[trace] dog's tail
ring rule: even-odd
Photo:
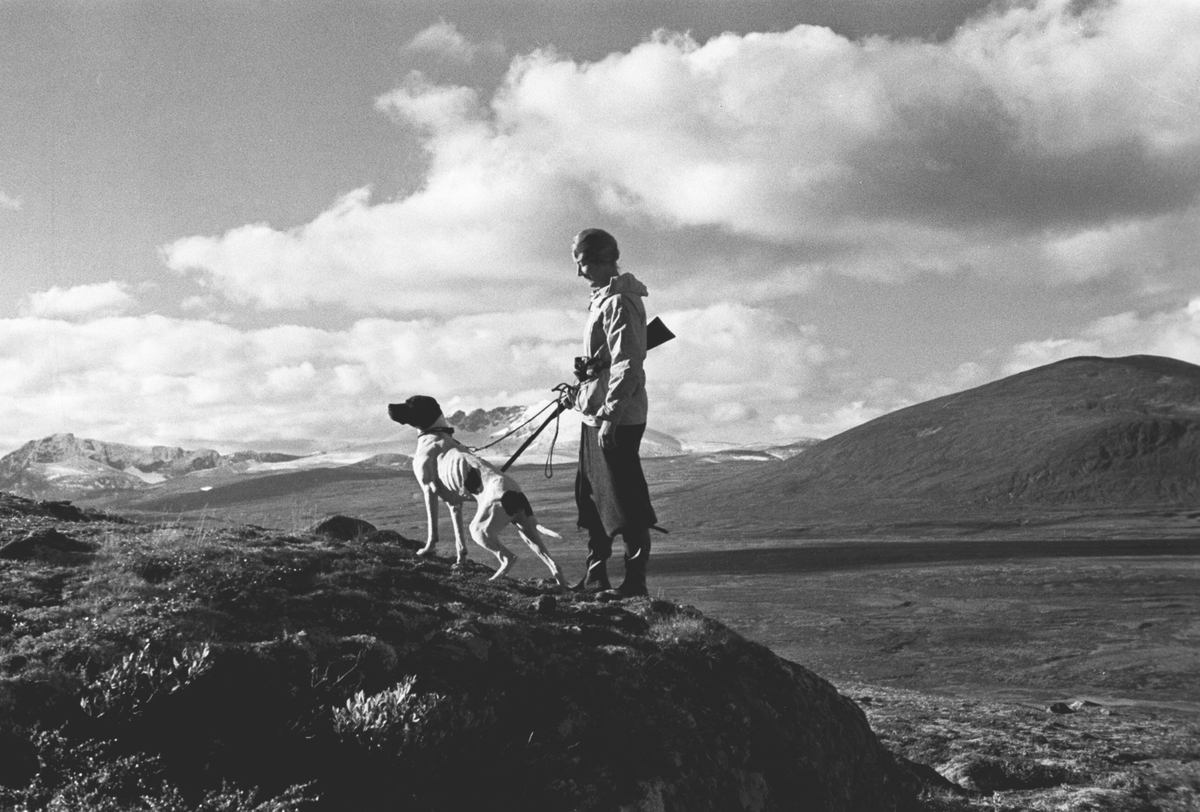
[[[552,537],[561,540],[562,536],[556,532],[537,523],[536,527],[539,532],[544,535]]]

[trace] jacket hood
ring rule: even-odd
[[[601,297],[605,298],[612,295],[631,294],[643,297],[648,297],[648,288],[630,273],[621,273],[611,279],[607,286],[599,289],[593,293],[593,298]]]

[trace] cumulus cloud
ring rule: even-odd
[[[287,325],[260,329],[241,329],[212,321],[169,318],[157,315],[100,318],[82,322],[32,317],[0,320],[0,440],[13,447],[29,439],[63,429],[114,441],[176,443],[191,437],[225,442],[310,440],[332,445],[389,435],[398,428],[386,418],[385,403],[420,393],[434,395],[450,408],[537,402],[568,368],[582,329],[582,315],[556,311],[523,313],[521,318],[466,316],[448,320],[362,320],[341,331]]]
[[[777,435],[786,438],[828,438],[887,413],[894,409],[868,405],[865,401],[857,400],[810,415],[794,413],[784,413],[776,417],[773,422]]]
[[[496,271],[559,302],[562,244],[584,223],[614,224],[636,244],[669,243],[671,250],[652,257],[663,280],[719,274],[730,254],[701,250],[698,235],[716,234],[759,252],[761,259],[738,284],[768,278],[804,286],[814,272],[897,278],[913,272],[979,272],[1072,281],[1120,271],[1107,252],[1131,255],[1164,228],[1199,231],[1194,204],[1200,191],[1200,6],[1190,0],[1118,0],[1102,3],[1042,0],[977,17],[944,42],[851,40],[812,25],[776,33],[726,34],[702,43],[669,32],[595,63],[579,63],[544,50],[514,59],[505,83],[488,98],[469,87],[436,85],[417,74],[378,101],[379,108],[422,133],[431,168],[422,189],[402,199],[372,202],[366,188],[351,192],[308,225],[289,230],[251,224],[218,236],[185,238],[163,249],[169,267],[211,279],[227,296],[269,308],[333,301],[376,310],[448,309],[442,294],[447,283],[464,294],[467,310],[515,298],[495,282]],[[463,55],[471,49],[451,24],[439,23],[419,35],[410,46]]]
[[[406,44],[405,49],[413,53],[433,55],[445,59],[469,64],[482,54],[497,57],[503,56],[503,47],[498,43],[479,44],[469,40],[459,32],[456,26],[443,19],[419,32]]]
[[[802,410],[819,411],[834,396],[830,382],[832,364],[839,352],[826,346],[809,326],[800,324],[771,310],[732,303],[719,303],[700,308],[665,312],[661,316],[678,337],[649,354],[646,366],[653,424],[662,431],[696,439],[749,440],[779,435],[778,416]],[[785,436],[795,436],[787,429]]]
[[[53,287],[48,290],[29,294],[21,310],[27,315],[39,317],[86,318],[123,313],[135,303],[134,297],[129,293],[125,284],[116,281],[87,284],[67,288]]]
[[[1192,299],[1185,305],[1173,309],[1146,314],[1127,312],[1097,319],[1076,335],[1024,343],[1014,348],[1003,367],[1003,374],[1011,374],[1074,356],[1091,355],[1114,357],[1141,354],[1165,356],[1200,365],[1200,296]]]
[[[63,430],[115,441],[178,444],[191,437],[229,443],[316,440],[332,446],[396,435],[398,428],[387,419],[383,405],[418,393],[436,396],[447,411],[538,403],[552,397],[551,386],[570,378],[571,360],[580,352],[584,313],[578,310],[527,310],[508,314],[480,314],[407,320],[367,318],[337,330],[287,325],[249,330],[205,319],[168,318],[160,315],[116,316],[79,321],[37,316],[0,321],[0,443],[14,447],[32,438]],[[775,435],[777,416],[805,411],[805,398],[824,391],[830,353],[808,329],[761,309],[722,304],[662,315],[679,337],[649,354],[647,372],[655,428],[686,438],[761,438]]]

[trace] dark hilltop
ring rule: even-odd
[[[816,520],[823,531],[838,522],[851,529],[885,525],[892,530],[907,521],[925,531],[938,523],[960,527],[981,521],[989,530],[1081,512],[1151,512],[1170,525],[1174,519],[1200,527],[1188,513],[1200,506],[1200,366],[1150,355],[1119,358],[1077,357],[1023,372],[992,383],[893,412],[823,441],[791,459],[697,488],[694,494],[677,496],[681,512],[715,502],[737,505],[757,522],[795,528]]]

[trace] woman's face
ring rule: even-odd
[[[596,261],[583,255],[573,254],[578,276],[587,279],[592,288],[600,288],[607,284],[617,273],[616,263]]]

